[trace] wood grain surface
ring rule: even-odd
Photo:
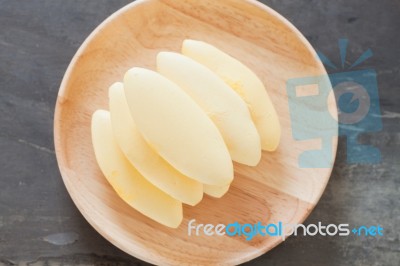
[[[58,95],[54,124],[55,146],[58,162],[64,182],[73,200],[83,215],[96,230],[112,243],[129,254],[154,264],[171,265],[234,265],[250,260],[266,252],[282,241],[276,237],[257,237],[248,242],[242,237],[214,236],[188,236],[187,225],[189,220],[196,219],[196,223],[255,223],[259,221],[269,223],[281,221],[285,223],[300,223],[306,218],[320,198],[329,179],[332,168],[313,169],[298,168],[298,156],[302,151],[320,147],[318,140],[302,142],[295,141],[292,136],[286,88],[286,81],[291,78],[325,74],[325,69],[317,59],[314,51],[302,35],[277,13],[255,1],[229,0],[224,1],[166,0],[150,0],[135,2],[118,11],[97,28],[83,44],[73,59],[65,75]],[[122,201],[103,177],[96,163],[90,137],[91,114],[97,109],[108,109],[107,90],[113,82],[122,80],[123,74],[133,66],[155,69],[155,55],[161,51],[179,51],[182,41],[187,38],[196,39],[208,42],[220,48],[246,64],[262,79],[279,113],[283,133],[280,146],[275,153],[264,152],[261,162],[256,168],[235,164],[235,179],[229,192],[221,199],[215,199],[205,196],[202,202],[195,207],[184,206],[184,221],[178,229],[170,229],[156,223],[138,213]],[[333,99],[327,104],[336,111]],[[332,141],[336,153],[337,138]]]

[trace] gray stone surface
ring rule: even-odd
[[[121,252],[95,232],[74,206],[62,182],[55,159],[52,130],[53,113],[58,87],[68,64],[79,46],[90,32],[109,15],[131,1],[125,0],[68,0],[0,0],[0,194],[0,265],[78,265],[147,265]],[[362,68],[373,68],[377,70],[383,123],[383,132],[363,135],[360,139],[363,143],[376,145],[382,152],[382,163],[375,165],[348,165],[345,161],[345,141],[341,139],[335,168],[328,186],[320,202],[305,223],[348,223],[352,225],[383,225],[384,237],[292,237],[268,253],[245,265],[400,265],[399,224],[400,176],[400,104],[400,38],[398,29],[400,25],[400,2],[389,0],[375,1],[353,0],[324,1],[308,0],[292,0],[288,1],[266,0],[267,4],[282,14],[301,30],[315,48],[325,53],[334,63],[339,64],[338,39],[344,37],[349,39],[348,61],[353,62],[366,48],[371,48],[375,56],[363,63]]]

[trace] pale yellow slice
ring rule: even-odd
[[[205,193],[210,196],[217,198],[220,198],[225,195],[228,191],[230,187],[230,185],[216,186],[204,185],[204,193]]]
[[[110,115],[109,111],[99,110],[93,114],[91,128],[93,144],[96,158],[101,170],[108,181],[120,197],[131,206],[138,211],[148,217],[168,227],[177,228],[180,224],[183,218],[182,209],[182,203],[163,192],[147,181],[128,161],[120,150],[114,138],[111,123]]]
[[[261,143],[262,149],[269,151],[275,151],[279,144],[281,133],[281,129],[278,116],[269,96],[262,82],[255,73],[242,63],[234,58],[211,45],[205,42],[190,40],[184,40],[182,48],[182,53],[205,66],[214,72],[237,92],[247,104],[261,139]]]
[[[185,176],[175,169],[162,158],[148,145],[138,130],[131,116],[128,104],[127,103],[122,83],[114,83],[109,90],[109,104],[111,119],[114,135],[119,146],[127,158],[140,173],[151,183],[174,198],[185,203],[193,206],[201,201],[203,194],[203,184]]]
[[[126,73],[124,79],[124,88],[127,101],[132,116],[139,131],[153,149],[176,169],[185,175],[202,183],[213,185],[222,185],[229,184],[233,178],[233,165],[228,151],[220,132],[210,119],[186,93],[175,84],[156,72],[141,68],[133,68]]]
[[[168,52],[160,52],[157,57],[157,68],[158,72],[181,87],[207,114],[219,129],[224,139],[233,160],[246,165],[254,166],[259,163],[261,156],[261,152],[260,137],[254,124],[248,109],[244,101],[221,79],[206,67],[191,59],[178,53]]]

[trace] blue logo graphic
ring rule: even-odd
[[[369,48],[346,71],[334,73],[324,76],[292,78],[287,81],[287,90],[292,127],[292,134],[295,140],[304,140],[321,139],[321,149],[302,152],[299,158],[299,166],[303,168],[330,168],[333,161],[332,142],[333,136],[346,136],[347,162],[351,164],[358,163],[379,163],[381,159],[380,151],[374,146],[360,144],[358,140],[359,134],[378,132],[382,127],[376,71],[372,69],[358,70],[352,70],[373,55]],[[342,38],[339,43],[341,62],[341,68],[345,69],[345,65],[348,41]],[[331,94],[335,97],[338,111],[338,117],[332,114],[328,107],[328,98]],[[327,66],[334,70],[338,69],[324,54],[318,53],[320,60]],[[308,88],[308,93],[300,93],[303,88]],[[336,129],[339,123],[339,130]]]

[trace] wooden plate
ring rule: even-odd
[[[73,200],[84,216],[97,231],[117,247],[134,256],[150,263],[166,265],[230,265],[242,263],[263,254],[281,242],[279,237],[257,237],[247,242],[243,236],[188,236],[188,221],[195,218],[197,223],[227,224],[237,221],[241,223],[271,222],[301,223],[309,214],[322,194],[331,174],[331,168],[319,169],[299,168],[298,157],[302,151],[317,148],[321,144],[317,141],[295,141],[292,136],[286,87],[286,81],[290,78],[326,74],[324,67],[316,58],[315,52],[307,41],[288,21],[271,9],[255,1],[231,0],[218,1],[206,0],[147,0],[135,2],[123,8],[111,16],[96,29],[81,46],[68,68],[59,91],[55,114],[54,128],[56,153],[63,180]],[[263,154],[261,163],[256,167],[235,166],[235,180],[228,194],[221,199],[214,199],[206,196],[197,207],[184,206],[184,220],[178,229],[169,229],[154,222],[135,211],[122,201],[103,177],[95,160],[90,134],[91,115],[98,108],[108,109],[107,89],[113,82],[122,80],[124,73],[133,66],[155,69],[155,56],[160,50],[179,51],[184,38],[203,40],[215,45],[248,65],[263,80],[279,114],[283,132],[281,144],[276,152]],[[337,113],[335,100],[328,100],[329,107]],[[333,141],[334,154],[337,146],[337,136]]]

